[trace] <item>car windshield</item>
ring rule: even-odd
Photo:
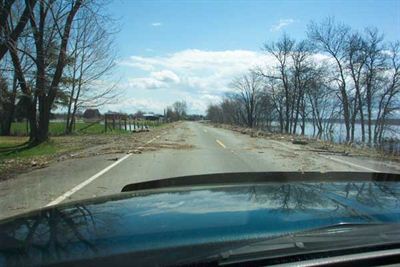
[[[136,200],[129,203],[132,214],[139,212],[150,221],[156,215],[166,224],[172,213],[178,222],[193,213],[211,216],[197,221],[217,220],[216,214],[246,212],[246,217],[234,217],[232,221],[251,217],[253,206],[248,199],[258,198],[257,209],[275,209],[273,203],[286,196],[288,219],[308,224],[298,231],[342,223],[363,223],[368,216],[375,223],[399,223],[400,151],[400,0],[375,1],[241,1],[181,0],[177,1],[113,0],[0,0],[0,219],[6,221],[36,210],[48,211],[73,202],[86,207],[85,201],[109,202],[104,199],[112,195],[119,197],[123,188]],[[352,208],[355,212],[342,217],[336,209],[329,223],[311,223],[315,218],[304,213],[304,206],[290,201],[312,190],[319,193],[306,200],[307,209],[325,212],[334,206],[339,210]],[[235,189],[231,200],[221,187],[237,188],[239,184],[246,190],[265,188],[264,193],[251,195]],[[157,189],[161,192],[141,203],[139,192]],[[279,212],[269,216],[270,223],[285,221]],[[214,186],[220,188],[196,191],[200,186]],[[179,186],[182,193],[167,193]],[[276,188],[262,186],[285,182]],[[122,207],[118,201],[108,207]],[[341,190],[336,189],[335,182],[341,182]]]

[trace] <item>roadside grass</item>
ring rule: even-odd
[[[78,122],[76,126],[77,131],[70,135],[64,135],[64,124],[61,122],[51,122],[50,128],[51,134],[49,140],[33,147],[29,147],[28,136],[0,136],[0,181],[14,177],[29,170],[43,168],[55,161],[61,161],[71,158],[77,158],[82,156],[95,155],[99,152],[106,153],[122,147],[131,146],[143,139],[146,139],[147,133],[143,132],[133,133],[129,131],[117,130],[104,132],[104,125],[100,124]],[[159,131],[171,125],[166,123],[158,125],[149,125],[151,130],[157,128]],[[14,129],[21,130],[26,129],[24,123],[13,125]],[[100,147],[92,150],[96,146]]]
[[[78,151],[89,145],[79,136],[59,136],[52,137],[47,141],[33,147],[28,146],[28,137],[8,137],[0,136],[0,180],[7,179],[12,176],[31,168],[42,168],[48,166],[49,162],[58,157],[67,153]]]
[[[33,147],[28,147],[27,137],[6,137],[0,136],[0,181],[22,172],[31,168],[42,168],[47,166],[52,159],[66,150],[73,150],[75,146],[69,146],[65,147],[60,145],[58,141],[51,139],[48,141]]]
[[[76,124],[76,131],[70,136],[66,136],[64,132],[65,124],[61,122],[51,122],[49,126],[50,139],[43,143],[33,147],[28,147],[28,142],[29,138],[27,136],[25,122],[17,122],[12,124],[11,134],[15,136],[0,136],[0,166],[2,161],[6,161],[12,159],[19,159],[25,161],[37,158],[45,157],[48,158],[59,154],[78,150],[84,146],[77,135],[99,135],[104,134],[104,126],[99,124],[81,123],[80,122]],[[106,133],[112,135],[121,134],[121,130]]]
[[[51,139],[43,143],[33,147],[28,146],[28,137],[10,137],[0,136],[0,161],[10,159],[17,158],[24,159],[33,158],[38,156],[42,156],[55,155],[56,153],[70,151],[77,149],[77,145],[65,144],[57,139],[58,138]]]
[[[57,151],[57,147],[55,143],[55,142],[50,140],[50,141],[45,142],[34,147],[30,148],[22,143],[21,146],[15,147],[15,149],[11,150],[4,151],[4,152],[0,150],[0,160],[4,159],[17,158],[15,157],[22,158],[28,158],[38,156],[42,156],[56,153]]]
[[[26,122],[14,122],[12,126],[11,132],[13,136],[0,136],[0,163],[5,160],[18,158],[25,159],[34,158],[40,156],[55,156],[53,155],[69,152],[76,151],[91,144],[85,144],[85,141],[80,138],[80,136],[84,136],[98,138],[109,136],[122,135],[131,135],[131,132],[119,129],[104,131],[104,125],[99,123],[76,122],[75,131],[70,135],[65,135],[64,129],[66,125],[62,122],[51,122],[49,126],[50,139],[47,141],[34,147],[28,147],[28,138],[26,135]],[[152,122],[146,122],[152,128],[156,128],[163,127],[168,124],[159,124]]]
[[[9,136],[0,136],[0,151],[2,150],[16,147],[21,146],[28,141],[28,137]]]

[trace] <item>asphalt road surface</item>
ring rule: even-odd
[[[332,155],[309,151],[304,146],[292,144],[288,142],[256,138],[226,129],[215,128],[211,126],[196,122],[185,122],[172,129],[163,131],[155,137],[143,143],[142,147],[137,148],[144,151],[139,154],[110,154],[85,158],[67,160],[56,163],[48,167],[20,175],[14,179],[7,180],[0,183],[0,219],[27,211],[72,200],[76,200],[118,193],[126,184],[157,179],[188,175],[212,173],[257,171],[368,171],[400,172],[400,167],[394,163],[377,161],[370,159]]]

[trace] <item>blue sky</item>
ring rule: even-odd
[[[114,75],[120,79],[120,87],[123,97],[116,103],[105,108],[128,112],[133,112],[139,109],[150,111],[161,112],[165,106],[177,100],[186,100],[190,112],[203,113],[207,104],[218,101],[225,92],[229,90],[229,81],[252,66],[262,64],[265,59],[261,50],[263,43],[277,40],[284,31],[297,40],[306,38],[306,26],[311,20],[320,21],[329,16],[334,16],[336,20],[344,22],[356,30],[361,30],[367,26],[375,26],[385,33],[386,41],[400,40],[400,1],[246,1],[154,1],[114,0],[108,7],[112,16],[119,19],[120,30],[115,38],[119,54],[119,63]]]

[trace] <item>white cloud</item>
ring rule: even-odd
[[[180,82],[180,78],[173,72],[169,70],[162,70],[160,71],[150,72],[146,77],[130,78],[128,80],[128,84],[127,84],[130,88],[137,89],[156,89],[169,88],[172,84],[176,84]],[[140,64],[135,66],[140,68]],[[147,69],[146,67],[146,70],[150,70],[153,68]]]
[[[261,54],[253,51],[245,50],[236,50],[214,51],[208,51],[193,49],[189,49],[167,55],[163,57],[151,57],[133,56],[126,60],[122,61],[123,64],[129,66],[129,65],[133,66],[137,64],[156,67],[182,68],[197,69],[226,67],[231,66],[235,66],[252,63],[259,61]]]
[[[189,112],[194,113],[204,113],[208,104],[219,102],[224,94],[232,90],[229,85],[234,78],[243,74],[253,67],[260,66],[265,70],[270,69],[275,65],[276,61],[272,56],[261,52],[245,50],[208,51],[193,49],[188,49],[169,54],[162,56],[132,56],[118,63],[121,65],[129,67],[130,72],[129,77],[126,77],[126,82],[121,85],[130,97],[135,98],[135,105],[130,106],[118,103],[120,107],[130,107],[130,110],[144,109],[148,105],[146,110],[158,112],[175,101],[180,100],[185,100],[188,104]],[[316,54],[312,56],[316,62],[322,62],[329,63],[329,59],[326,55]],[[138,99],[142,99],[139,104]]]
[[[173,72],[169,70],[161,70],[163,71],[154,72],[150,73],[150,76],[159,81],[164,82],[169,82],[178,83],[180,82],[180,78]]]
[[[140,69],[145,71],[149,71],[153,70],[153,65],[146,62],[142,60],[141,61],[142,57],[134,56],[132,56],[127,59],[125,59],[117,61],[117,64],[123,66],[131,67]]]
[[[169,103],[167,102],[148,98],[128,98],[124,100],[117,103],[109,104],[106,105],[104,109],[108,110],[133,113],[136,111],[140,110],[148,112],[150,111],[158,113],[162,113],[165,106],[166,107]]]
[[[163,82],[151,77],[140,77],[138,78],[132,78],[128,80],[128,86],[133,89],[159,89],[167,87],[165,86],[167,85]]]
[[[252,67],[263,64],[268,57],[262,53],[253,51],[243,50],[208,51],[193,49],[189,49],[174,53],[161,57],[155,57],[133,56],[119,63],[122,65],[127,66],[150,72],[147,77],[155,78],[160,81],[167,79],[171,82],[180,83],[187,88],[195,88],[203,90],[213,90],[226,91],[228,85],[232,78],[245,72]]]
[[[152,25],[150,26],[157,27],[161,27],[163,24],[160,22],[154,22],[150,24]]]
[[[224,93],[232,90],[229,85],[233,78],[244,73],[255,66],[264,65],[273,61],[270,57],[261,52],[245,50],[207,51],[195,49],[188,49],[161,56],[132,56],[118,63],[121,65],[132,68],[132,73],[142,73],[129,78],[125,88],[133,94],[139,94],[138,90],[155,89],[162,90],[157,92],[156,98],[163,99],[185,100],[188,104],[190,111],[203,113],[208,104],[218,102]]]
[[[281,19],[275,24],[270,28],[270,31],[275,32],[279,31],[285,27],[286,27],[291,24],[295,22],[295,20],[290,18],[291,19]]]

